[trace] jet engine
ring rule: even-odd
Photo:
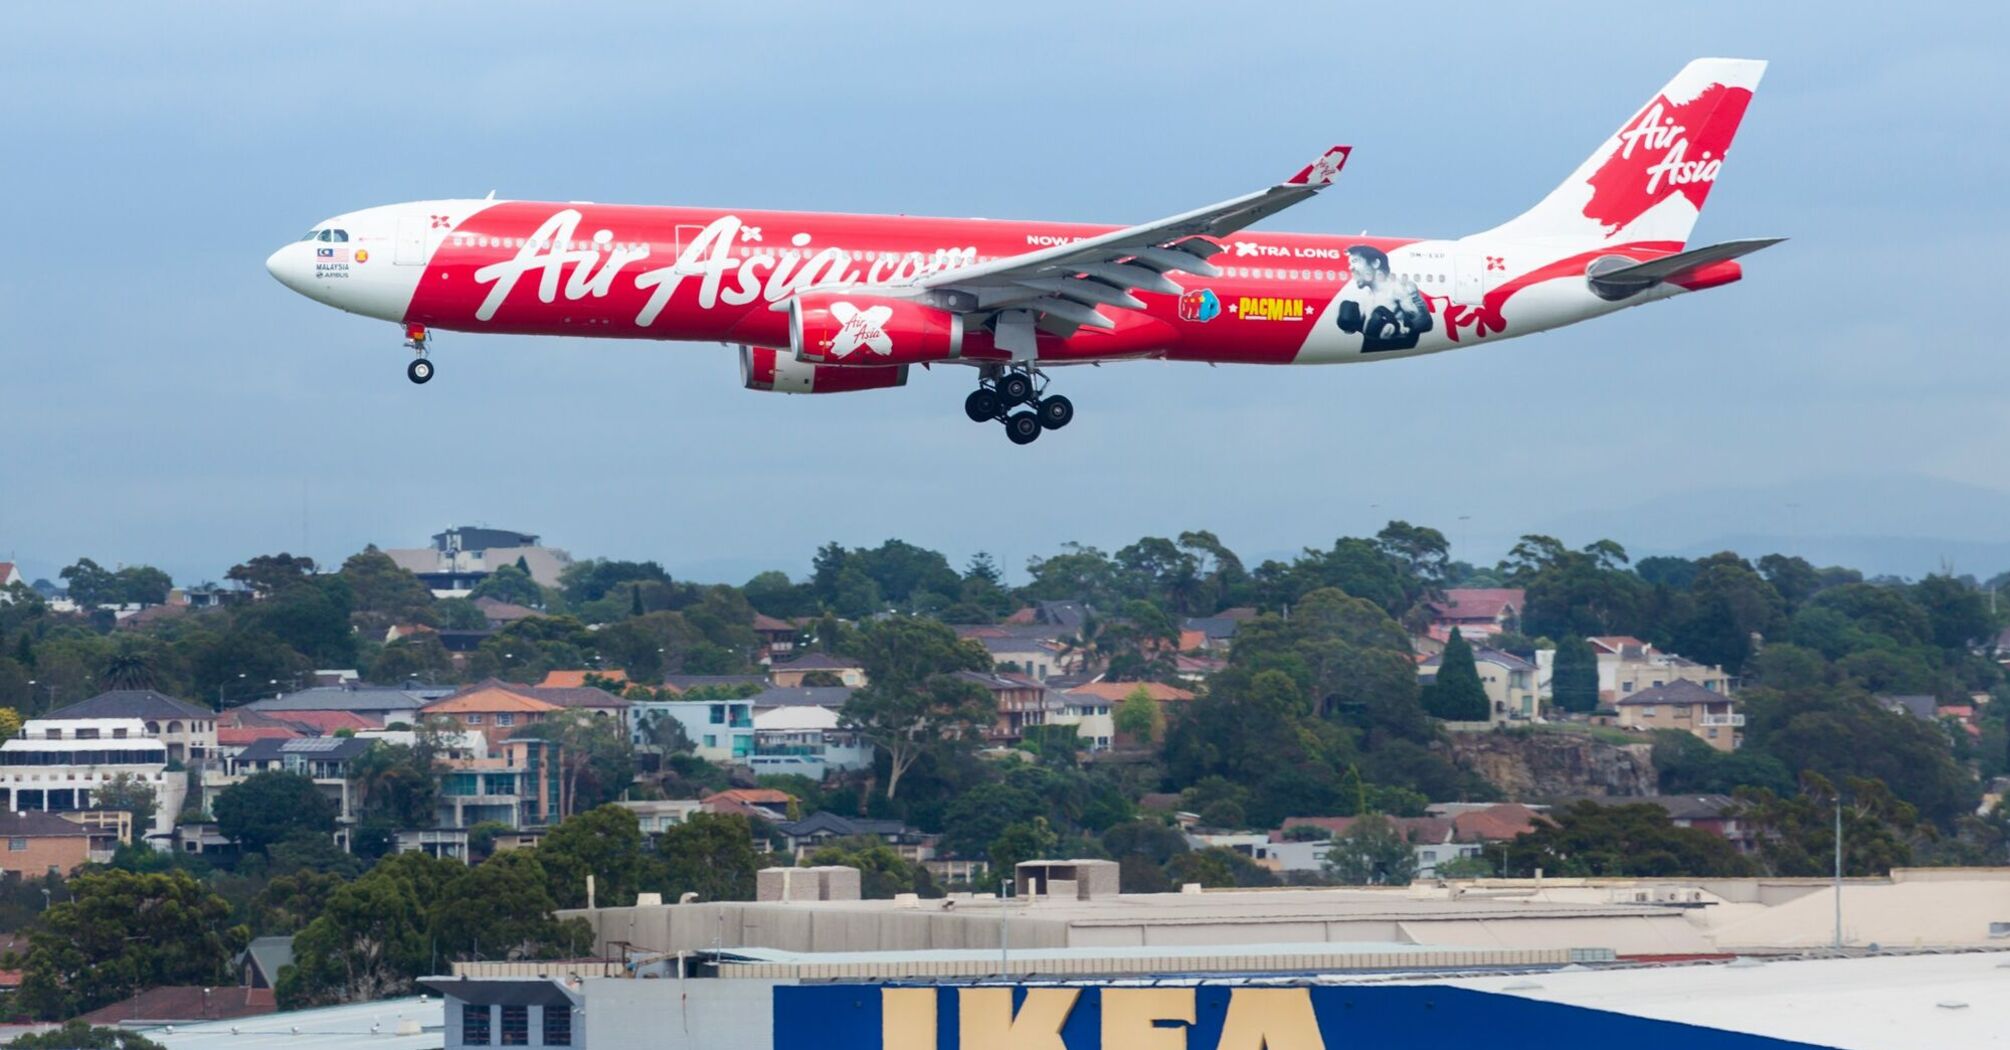
[[[905,386],[909,369],[904,365],[886,365],[875,367],[817,364],[800,360],[785,351],[760,346],[741,346],[741,362],[744,386],[748,389],[801,394],[837,393]]]
[[[910,300],[823,292],[796,297],[790,306],[790,340],[797,359],[847,369],[945,361],[962,355],[963,327],[960,315]]]

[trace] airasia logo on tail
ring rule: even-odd
[[[1619,147],[1586,181],[1594,190],[1582,213],[1605,226],[1608,235],[1624,227],[1678,191],[1700,211],[1753,93],[1749,89],[1712,84],[1693,99],[1679,105],[1660,95],[1618,135]]]

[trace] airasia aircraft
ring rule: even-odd
[[[1330,364],[1399,358],[1500,341],[1741,279],[1739,258],[1779,239],[1737,240],[1689,250],[1686,243],[1764,69],[1763,61],[1700,58],[1688,65],[1537,206],[1495,229],[1451,240],[1241,231],[1331,185],[1351,152],[1336,145],[1281,183],[1212,205],[1129,228],[1077,224],[495,200],[436,200],[363,209],[326,220],[267,259],[267,269],[287,287],[334,308],[403,324],[413,383],[429,382],[434,330],[738,343],[747,388],[790,393],[837,393],[905,385],[912,364],[960,363],[976,368],[977,385],[964,402],[970,420],[1000,422],[1013,442],[1025,444],[1073,419],[1072,402],[1047,390],[1050,367],[1148,358],[1234,364]]]

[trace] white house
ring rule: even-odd
[[[796,773],[819,781],[829,772],[867,768],[873,760],[872,747],[854,731],[841,729],[839,712],[830,708],[806,705],[764,709],[754,715],[755,749],[748,762],[756,774]]]
[[[136,834],[170,833],[186,798],[186,778],[182,773],[167,774],[168,748],[161,740],[147,736],[145,723],[137,718],[29,719],[18,736],[0,745],[0,810],[66,812],[97,808],[95,792],[115,777],[127,773],[153,789],[156,813],[150,828],[135,828]]]
[[[678,722],[693,745],[697,757],[720,762],[745,762],[754,752],[754,705],[750,699],[708,701],[656,700],[634,701],[630,708],[631,742],[637,746],[652,744],[651,724],[658,718],[671,718]]]

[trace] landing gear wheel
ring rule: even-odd
[[[999,377],[996,383],[997,392],[1007,405],[1016,405],[1030,400],[1033,395],[1033,382],[1031,377],[1023,372],[1011,372]]]
[[[1023,445],[1029,444],[1038,438],[1042,430],[1039,418],[1034,412],[1020,412],[1007,417],[1004,424],[1009,438],[1014,444]]]
[[[408,378],[415,384],[426,384],[433,376],[434,372],[433,367],[426,358],[417,358],[410,363],[407,370]]]
[[[1064,396],[1056,395],[1039,400],[1036,407],[1037,416],[1042,427],[1049,430],[1057,430],[1066,426],[1072,421],[1074,410],[1071,401]]]
[[[972,392],[966,399],[965,408],[968,418],[974,422],[985,422],[998,419],[1005,406],[997,393],[987,388],[981,388]]]

